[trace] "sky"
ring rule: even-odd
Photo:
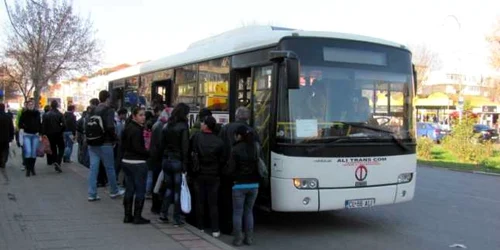
[[[500,0],[418,0],[309,0],[305,1],[261,0],[242,1],[228,0],[186,0],[182,1],[150,0],[73,0],[74,7],[80,15],[91,18],[97,31],[97,36],[103,43],[103,51],[102,66],[111,66],[123,63],[132,63],[159,58],[184,51],[192,42],[252,23],[296,28],[306,30],[331,31],[353,33],[381,38],[409,45],[426,44],[440,55],[442,67],[453,69],[457,67],[476,72],[483,72],[489,70],[488,59],[488,48],[484,37],[491,29],[494,22],[500,15]],[[5,26],[7,19],[4,4],[0,8],[0,25]]]

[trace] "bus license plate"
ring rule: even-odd
[[[371,199],[365,199],[347,200],[345,202],[345,207],[348,209],[356,208],[360,208],[371,207],[375,205],[375,199],[373,198],[369,198]]]

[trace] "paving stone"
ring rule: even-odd
[[[202,239],[198,240],[194,240],[182,241],[180,243],[186,247],[189,248],[193,248],[208,247],[212,247],[212,244],[204,240],[200,240]]]
[[[201,239],[201,238],[195,235],[191,234],[175,234],[170,236],[175,240],[179,241],[192,240],[196,240]]]

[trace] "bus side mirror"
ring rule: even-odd
[[[414,86],[415,96],[417,93],[418,85],[417,87],[418,82],[417,77],[417,73],[416,69],[415,64],[412,64],[413,76],[414,82]]]
[[[288,89],[299,89],[300,87],[300,75],[299,62],[297,58],[286,58],[284,62],[285,64],[285,68],[287,81],[287,85]]]
[[[291,51],[271,51],[269,54],[270,61],[277,63],[283,63],[285,70],[284,79],[287,84],[288,89],[300,89],[300,71],[299,60],[295,53]]]

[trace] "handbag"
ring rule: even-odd
[[[44,146],[43,143],[40,143],[37,148],[36,151],[37,157],[41,157],[40,158],[45,156]]]
[[[181,209],[183,213],[188,214],[190,213],[191,209],[191,197],[188,185],[187,186],[186,174],[183,173],[182,175],[181,192]]]
[[[52,152],[50,142],[47,136],[44,135],[42,138],[41,144],[42,144],[44,148],[44,152],[45,154],[52,155]]]
[[[165,193],[167,187],[166,182],[164,179],[164,173],[162,170],[159,175],[153,191],[156,195],[157,194],[161,195]]]

